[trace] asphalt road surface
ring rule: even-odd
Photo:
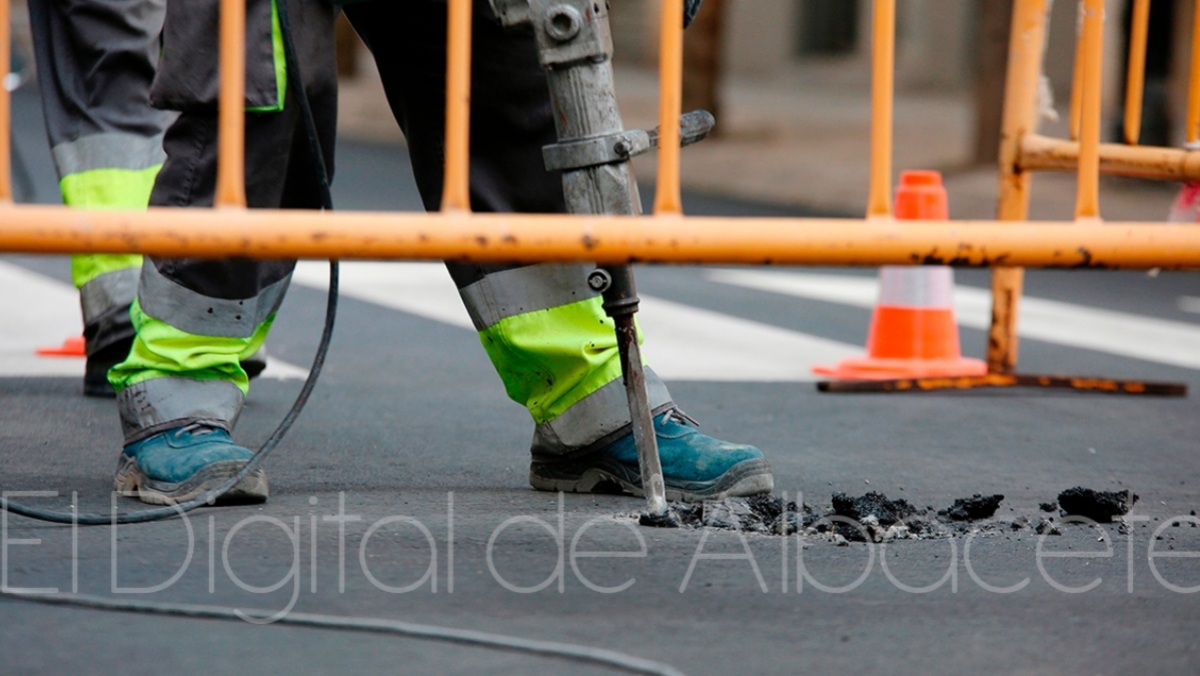
[[[199,510],[182,519],[143,525],[71,528],[4,515],[0,581],[9,592],[94,595],[120,603],[195,604],[251,613],[247,619],[206,619],[39,604],[0,596],[0,672],[177,673],[201,672],[609,673],[619,666],[514,647],[512,640],[553,642],[609,651],[687,673],[841,673],[1183,674],[1200,672],[1200,527],[1200,410],[1200,295],[1194,274],[1030,271],[1023,308],[1020,371],[1172,382],[1190,387],[1187,398],[1108,395],[1028,388],[917,394],[826,394],[816,391],[811,367],[861,354],[877,291],[876,270],[640,267],[646,356],[705,432],[760,445],[775,468],[777,494],[824,515],[836,494],[879,493],[934,512],[975,494],[1005,496],[994,515],[941,537],[847,543],[820,529],[784,537],[718,527],[655,529],[636,525],[642,501],[622,496],[557,495],[532,491],[526,479],[531,424],[522,408],[506,399],[443,269],[431,264],[359,263],[343,265],[343,293],[328,362],[310,403],[267,464],[272,494],[266,505]],[[34,350],[79,333],[77,301],[62,257],[0,255],[0,477],[8,497],[47,507],[105,512],[142,507],[109,493],[121,435],[113,404],[80,396],[81,359],[34,357]],[[291,405],[314,353],[324,313],[326,265],[303,262],[268,343],[272,364],[254,385],[236,437],[251,447],[262,442]],[[343,143],[334,198],[342,209],[419,209],[401,147]],[[57,201],[32,94],[17,92],[14,115],[24,201]],[[1140,497],[1123,524],[1070,524],[1040,507],[1071,487],[1134,492]],[[958,271],[955,300],[964,355],[982,357],[987,320],[986,271]],[[428,625],[423,637],[289,624],[315,615]],[[686,195],[687,212],[768,215],[787,211],[710,196]],[[508,647],[444,641],[448,629]],[[1061,535],[1039,534],[1033,527],[1049,517]]]

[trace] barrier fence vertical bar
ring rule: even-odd
[[[633,301],[637,310],[637,298],[630,265],[613,268],[615,289],[606,289],[604,296],[606,313],[613,317],[616,325],[622,370],[631,417],[631,425],[639,460],[639,467],[648,514],[653,518],[667,515],[666,492],[653,417],[648,398],[640,348],[632,315],[615,313],[610,307]],[[654,210],[656,216],[682,214],[680,175],[683,45],[684,0],[662,0],[660,21],[659,90],[659,130],[657,180]]]
[[[218,149],[215,205],[219,207],[246,207],[244,165],[245,114],[245,0],[222,0],[220,6],[220,77],[218,119]]]
[[[657,181],[654,210],[656,215],[682,213],[680,177],[680,118],[682,107],[683,28],[681,19],[684,15],[683,0],[662,0],[659,77],[659,130]]]
[[[1084,0],[1082,41],[1084,46],[1081,93],[1079,153],[1077,182],[1076,219],[1099,218],[1099,167],[1100,105],[1102,74],[1103,27],[1105,18],[1104,0]]]
[[[1193,144],[1200,140],[1200,0],[1196,0],[1193,4],[1193,22],[1191,38],[1191,54],[1187,108],[1187,117],[1186,140],[1187,144]]]
[[[1079,140],[1080,127],[1081,103],[1084,62],[1084,50],[1083,29],[1085,6],[1086,0],[1076,0],[1076,18],[1075,45],[1070,97],[1069,120],[1069,139],[1074,140]]]
[[[7,77],[11,69],[11,37],[9,0],[0,0],[0,51],[0,204],[11,203],[13,198],[11,178],[11,127],[10,96],[7,85]]]
[[[469,138],[472,17],[472,0],[451,0],[448,4],[448,24],[447,47],[445,159],[443,195],[441,206],[442,211],[470,211],[469,184]]]
[[[895,0],[875,0],[873,13],[871,160],[867,217],[887,217],[891,215],[891,177],[893,153],[894,63],[895,28]]]
[[[1130,145],[1137,145],[1140,135],[1142,109],[1144,94],[1145,67],[1149,18],[1150,0],[1134,0],[1129,41],[1128,64],[1126,78],[1124,129],[1124,141]]]
[[[997,219],[1003,221],[1025,221],[1028,216],[1030,174],[1019,166],[1022,139],[1025,135],[1036,133],[1038,122],[1038,98],[1049,8],[1046,0],[1016,0],[1013,6],[1013,16],[1010,34],[1009,61],[1006,79],[998,173],[999,177]],[[1023,286],[1023,269],[1010,267],[996,267],[992,274],[992,316],[987,349],[988,373],[1005,374],[1013,373],[1018,357],[1017,317]]]

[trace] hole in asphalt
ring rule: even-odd
[[[855,497],[839,492],[832,495],[830,508],[818,511],[807,503],[801,504],[770,495],[723,499],[698,503],[672,502],[663,516],[638,514],[639,525],[663,528],[710,528],[766,535],[792,535],[796,533],[837,544],[872,541],[876,543],[902,539],[942,539],[970,533],[1015,531],[1029,528],[1040,534],[1060,535],[1062,525],[1051,516],[1038,516],[1036,525],[1026,515],[1008,519],[994,518],[1004,496],[999,494],[980,494],[954,499],[950,506],[937,510],[933,507],[918,508],[903,499],[892,499],[876,491]],[[1056,502],[1037,503],[1042,512],[1059,511],[1061,516],[1083,516],[1098,522],[1107,523],[1128,512],[1139,496],[1128,491],[1108,492],[1076,487],[1060,492]]]

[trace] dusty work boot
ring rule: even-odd
[[[254,456],[251,451],[235,444],[225,430],[200,423],[174,428],[126,445],[122,453],[114,480],[115,491],[147,503],[167,505],[187,501],[215,488],[238,472]],[[257,467],[217,500],[217,504],[232,504],[262,502],[268,498],[268,487],[265,472]]]
[[[753,446],[722,441],[703,434],[696,429],[695,422],[675,408],[656,417],[654,424],[668,500],[698,501],[768,493],[773,490],[773,479],[770,468],[762,452]],[[530,484],[538,490],[594,493],[623,491],[643,497],[639,463],[633,434],[629,433],[604,447],[581,456],[535,457],[530,468]]]

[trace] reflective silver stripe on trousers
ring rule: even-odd
[[[81,172],[99,169],[143,170],[162,164],[166,157],[162,147],[163,136],[144,137],[132,134],[112,132],[88,135],[54,146],[52,153],[60,178]]]
[[[593,266],[574,264],[540,264],[490,273],[485,278],[460,289],[460,294],[476,329],[481,331],[505,318],[564,305],[592,298],[598,295],[587,286],[586,278]]]
[[[561,455],[584,450],[630,425],[631,419],[623,378],[617,378],[576,403],[555,419],[538,425],[535,430],[531,450],[533,454]],[[652,410],[657,410],[672,403],[668,388],[648,366],[645,371],[649,403]]]
[[[140,271],[138,267],[130,267],[105,273],[91,280],[79,289],[82,312],[85,325],[89,325],[107,312],[117,308],[128,308],[137,292]]]
[[[118,406],[126,444],[164,430],[203,420],[231,431],[243,406],[244,396],[241,390],[231,382],[223,380],[197,380],[186,378],[163,377],[144,381],[128,387],[118,393]]]
[[[278,309],[290,281],[289,276],[264,288],[256,297],[240,300],[219,299],[205,296],[166,278],[149,259],[142,267],[138,297],[138,302],[145,313],[177,329],[194,335],[245,338],[252,336],[259,325]]]

